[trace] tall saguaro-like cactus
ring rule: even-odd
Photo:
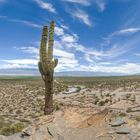
[[[57,65],[58,63],[58,59],[53,59],[53,53],[54,37],[54,21],[51,21],[50,25],[49,34],[48,31],[48,27],[46,26],[43,27],[43,31],[42,36],[40,50],[40,60],[38,64],[39,70],[41,74],[43,81],[44,79],[45,87],[45,101],[44,114],[51,114],[49,113],[53,112],[53,83],[54,69]]]

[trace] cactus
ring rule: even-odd
[[[53,52],[54,36],[54,21],[51,21],[50,25],[49,34],[49,41],[47,41],[48,37],[48,27],[46,26],[43,27],[43,31],[42,36],[40,48],[40,60],[38,64],[39,70],[41,74],[43,81],[44,79],[45,87],[45,104],[44,113],[45,115],[49,114],[53,112],[53,83],[54,69],[57,65],[58,63],[58,59],[53,59]]]

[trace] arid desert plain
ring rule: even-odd
[[[140,140],[140,76],[127,76],[125,77],[60,77],[56,77],[54,81],[54,112],[48,116],[43,115],[44,101],[44,84],[40,77],[1,77],[0,82],[0,140]]]

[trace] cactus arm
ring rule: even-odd
[[[41,42],[40,53],[40,61],[42,62],[46,62],[47,60],[47,51],[46,47],[48,35],[48,27],[46,26],[44,26],[42,36]]]
[[[47,45],[48,32],[48,28],[49,27],[45,26],[44,25],[43,30],[41,42],[40,51],[40,62],[39,66],[40,64],[39,68],[40,66],[39,70],[40,70],[44,73],[42,74],[46,74],[48,70],[47,57],[47,47],[46,49]]]
[[[44,75],[45,74],[43,70],[42,63],[40,62],[38,62],[39,72],[40,70],[41,75]]]
[[[58,59],[53,60],[55,61],[54,69],[56,67],[58,63]]]
[[[49,36],[48,50],[48,61],[51,61],[53,57],[53,52],[54,38],[54,21],[51,21],[50,25]]]

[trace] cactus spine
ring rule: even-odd
[[[53,52],[54,36],[54,21],[51,21],[50,25],[49,34],[48,36],[48,27],[46,26],[43,27],[43,31],[42,36],[40,48],[40,60],[38,64],[39,70],[41,74],[43,81],[44,79],[45,87],[45,103],[44,114],[51,114],[49,113],[53,112],[53,81],[54,69],[57,65],[58,63],[58,59],[53,59]],[[48,40],[49,38],[49,42]]]

